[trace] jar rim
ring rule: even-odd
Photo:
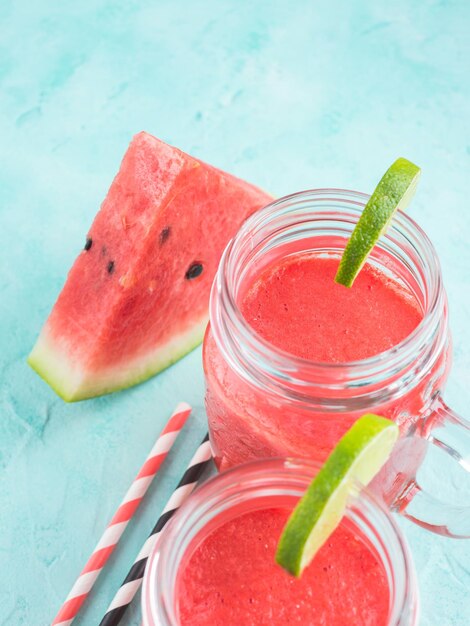
[[[286,215],[304,205],[313,207],[324,202],[335,203],[335,209],[311,211],[311,215],[324,216],[349,212],[360,213],[370,196],[359,191],[331,188],[320,188],[295,193],[276,200],[258,211],[248,218],[226,248],[221,259],[211,293],[210,310],[211,327],[218,347],[229,362],[232,355],[224,353],[225,346],[217,324],[218,313],[222,308],[231,330],[248,346],[244,353],[256,354],[256,369],[269,372],[271,376],[278,374],[281,379],[291,378],[295,383],[297,373],[303,372],[301,383],[308,381],[321,381],[326,373],[342,384],[349,383],[356,387],[363,387],[378,376],[382,380],[410,364],[418,346],[429,345],[438,327],[444,304],[441,270],[438,258],[432,243],[418,224],[411,217],[398,210],[387,231],[376,245],[379,249],[386,243],[405,241],[416,251],[427,291],[426,306],[421,320],[413,331],[399,343],[384,351],[364,359],[345,362],[317,362],[289,353],[278,348],[262,337],[253,329],[244,317],[237,303],[233,282],[233,275],[238,255],[252,234],[274,222],[278,217]],[[331,389],[338,389],[338,385],[333,385]]]
[[[273,458],[253,461],[230,469],[211,478],[198,488],[177,512],[165,531],[170,533],[166,541],[157,543],[150,555],[143,582],[142,605],[145,616],[152,619],[147,626],[175,626],[178,622],[169,597],[175,588],[172,572],[163,572],[175,550],[175,541],[183,542],[180,557],[176,556],[172,565],[176,568],[193,540],[211,520],[219,514],[225,498],[231,507],[236,507],[239,501],[230,500],[230,487],[236,487],[247,500],[263,496],[262,490],[266,489],[270,495],[292,495],[294,490],[302,483],[302,491],[310,483],[311,477],[320,469],[321,463],[309,460]],[[366,538],[366,532],[371,532],[374,538],[384,543],[386,563],[382,554],[376,554],[386,571],[391,597],[391,604],[388,625],[399,626],[416,623],[418,611],[418,597],[413,562],[405,539],[391,514],[370,489],[356,484],[357,494],[347,507],[346,516],[358,532]],[[162,590],[158,602],[157,593],[159,582],[166,587],[167,594]],[[188,529],[194,533],[185,540]],[[280,485],[280,478],[286,481]]]

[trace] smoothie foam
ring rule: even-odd
[[[282,259],[267,267],[246,292],[240,305],[244,317],[257,333],[278,348],[297,356],[316,362],[346,362],[368,358],[397,345],[413,331],[422,319],[422,312],[416,299],[409,290],[367,263],[358,276],[352,288],[347,288],[334,282],[334,277],[340,260],[333,257],[323,257],[310,253],[301,253]]]
[[[289,513],[288,508],[277,507],[247,512],[220,525],[197,546],[179,575],[177,594],[179,601],[180,622],[182,626],[284,626],[288,624],[340,626],[386,626],[389,608],[389,592],[387,578],[382,564],[368,546],[343,522],[317,554],[299,580],[291,576],[275,563],[274,558],[277,543]]]

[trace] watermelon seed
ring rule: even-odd
[[[108,265],[107,266],[107,270],[109,274],[112,274],[114,271],[114,261],[109,261]]]
[[[86,241],[84,248],[85,251],[89,251],[92,246],[93,242],[91,238],[87,238]]]
[[[193,263],[189,268],[185,274],[185,278],[189,280],[196,278],[202,273],[203,269],[203,265],[200,263]]]
[[[160,242],[160,245],[162,245],[168,238],[170,234],[171,230],[172,229],[168,226],[161,231],[159,238]]]

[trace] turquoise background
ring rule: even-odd
[[[460,412],[469,414],[470,350],[470,224],[468,194],[470,159],[469,107],[470,5],[467,1],[376,2],[343,0],[282,2],[204,1],[118,1],[40,2],[3,0],[0,4],[0,198],[1,213],[0,336],[0,626],[44,626],[51,621],[174,405],[182,398],[194,405],[196,414],[101,579],[76,624],[97,624],[205,429],[200,349],[141,387],[101,399],[66,406],[26,365],[25,359],[59,291],[132,135],[143,129],[279,195],[311,187],[332,186],[371,191],[384,169],[400,154],[422,165],[423,181],[410,211],[431,237],[441,258],[456,349],[446,399]],[[464,626],[470,623],[470,544],[435,537],[403,521],[419,574],[424,626]],[[138,626],[141,612],[136,602],[124,623]]]

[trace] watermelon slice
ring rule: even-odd
[[[115,391],[141,382],[172,364],[201,342],[207,321],[210,289],[223,249],[247,216],[272,200],[270,196],[249,184],[198,160],[142,131],[134,137],[124,157],[120,169],[89,231],[84,248],[71,268],[65,285],[27,361],[65,401],[75,401]]]

